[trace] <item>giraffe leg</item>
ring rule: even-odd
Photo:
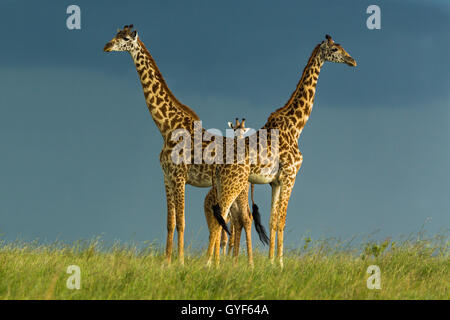
[[[222,254],[225,255],[226,255],[227,251],[228,236],[224,230],[222,230],[221,235],[220,247],[222,248]]]
[[[249,223],[245,223],[244,226],[245,231],[246,235],[247,251],[248,259],[248,263],[252,269],[254,265],[253,260],[252,244],[251,239],[251,222]]]
[[[185,211],[184,213],[185,205],[185,181],[184,180],[180,181],[177,181],[174,187],[175,196],[176,216],[176,225],[178,237],[178,257],[181,264],[184,264],[184,240],[185,218]]]
[[[212,263],[213,255],[216,265],[217,265],[220,260],[218,260],[218,257],[220,253],[220,234],[222,230],[222,228],[215,218],[211,219],[211,223],[209,227],[210,234],[209,237],[209,243],[207,253],[207,266],[210,267]]]
[[[215,219],[212,207],[216,202],[215,189],[213,188],[212,187],[205,198],[204,205],[204,211],[208,226],[208,229],[211,231],[213,228],[213,224],[218,223]],[[220,236],[219,252],[221,247],[222,253],[225,255],[227,252],[228,235],[223,229]],[[228,222],[226,218],[224,222]]]
[[[278,230],[277,235],[277,257],[279,261],[281,269],[282,268],[284,267],[283,262],[283,244],[284,230]]]
[[[210,267],[211,265],[213,256],[215,249],[216,240],[218,236],[220,233],[220,226],[217,222],[217,224],[214,228],[210,229],[209,242],[207,253],[207,266]]]
[[[223,219],[228,216],[230,208],[236,199],[245,187],[249,187],[247,182],[250,169],[250,165],[246,166],[233,164],[216,167],[215,175],[213,182],[215,188],[218,202],[218,206],[216,208],[217,212],[214,213],[217,215],[221,215]],[[236,249],[236,244],[240,237],[240,228],[239,230],[235,227],[234,233],[235,242],[234,240],[235,245],[234,252],[238,252],[238,246]],[[237,175],[242,179],[235,179]]]
[[[214,257],[215,265],[218,266],[220,262],[220,246],[221,234],[223,230],[223,228],[219,223],[215,217],[214,216],[215,223],[214,228],[210,234],[212,237],[213,241],[215,241],[215,243],[213,243],[213,247],[215,252]],[[221,214],[224,221],[226,222],[227,213],[226,215],[225,213],[225,217]],[[208,262],[210,265],[211,258],[209,258]],[[213,255],[210,252],[211,256]]]
[[[213,256],[214,256],[216,264],[218,255],[217,250],[220,254],[220,239],[221,241],[220,233],[222,232],[222,228],[215,217],[213,209],[212,210],[213,205],[217,203],[217,190],[214,185],[213,186],[206,197],[204,202],[205,208],[205,214],[207,219],[209,231],[209,242],[207,252],[207,266],[210,267],[212,263]]]
[[[270,229],[270,238],[269,255],[269,259],[272,265],[274,262],[275,242],[276,236],[276,229],[272,228],[272,224],[271,222]]]
[[[175,227],[175,204],[173,195],[172,195],[169,183],[165,178],[165,186],[167,205],[167,228],[166,251],[166,260],[169,265],[171,261],[172,250],[173,246],[173,239]]]
[[[226,255],[227,251],[227,243],[231,238],[233,234],[232,227],[230,229],[230,239],[229,238],[225,230],[223,228],[221,231],[221,237],[220,246],[222,249],[222,254],[225,255]],[[227,215],[225,221],[227,223],[228,223],[230,219],[229,220],[230,215]]]
[[[214,217],[212,207],[216,200],[215,192],[214,188],[211,188],[205,198],[204,203],[204,211],[205,217],[207,221],[207,225],[209,230],[209,240],[207,252],[208,261],[208,265],[212,264],[211,263],[212,256],[214,252],[215,248],[215,239],[214,234],[215,236],[214,229],[218,228],[218,224]]]
[[[283,268],[283,249],[284,233],[286,218],[287,208],[291,193],[293,188],[294,178],[287,183],[283,184],[281,189],[280,196],[279,212],[278,216],[277,227],[277,257],[280,263],[280,267]]]
[[[235,224],[234,227],[235,231],[234,232],[234,244],[233,253],[234,263],[236,264],[238,260],[238,258],[240,247],[240,242],[242,230],[242,225],[240,224]]]
[[[278,211],[277,209],[279,201],[280,191],[281,190],[280,185],[275,184],[271,184],[272,190],[271,204],[270,225],[270,237],[269,256],[269,260],[273,265],[274,259],[275,241],[276,235],[278,216]]]
[[[236,202],[238,209],[237,215],[240,222],[240,228],[244,228],[246,236],[247,253],[248,259],[248,264],[253,268],[253,260],[252,243],[251,238],[252,216],[249,206],[248,201],[248,185],[241,193],[236,200]]]
[[[216,238],[215,249],[214,258],[215,264],[217,267],[220,263],[220,248],[221,236],[222,232],[218,232],[218,234]]]
[[[233,224],[231,224],[230,228],[230,232],[231,234],[229,238],[229,240],[228,247],[229,245],[228,251],[228,255],[231,255],[234,245],[234,243],[235,229]],[[227,233],[223,231],[225,234]]]

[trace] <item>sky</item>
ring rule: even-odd
[[[199,1],[47,1],[31,2],[17,0],[0,2],[0,25],[4,34],[0,54],[0,240],[72,241],[100,236],[106,241],[149,241],[164,246],[166,233],[166,208],[162,173],[159,162],[162,139],[148,112],[134,65],[128,53],[103,53],[102,48],[124,24],[134,24],[140,37],[152,54],[173,93],[200,116],[204,127],[225,130],[227,122],[237,117],[247,119],[246,126],[257,129],[262,126],[271,112],[280,107],[288,100],[314,47],[329,33],[359,63],[356,68],[330,63],[325,64],[319,78],[313,112],[298,142],[304,159],[289,203],[285,236],[287,246],[296,247],[307,234],[314,239],[336,237],[344,239],[376,233],[377,237],[397,237],[417,232],[425,222],[428,233],[439,233],[450,227],[450,65],[449,60],[450,2],[442,0],[416,1],[370,1],[360,0],[324,1]],[[186,194],[186,244],[206,247],[208,234],[202,203],[208,189],[188,186]],[[264,224],[268,229],[270,206],[270,185],[257,185],[255,196]],[[370,30],[366,27],[367,7],[375,3],[381,7],[381,30]],[[68,30],[66,8],[75,3],[81,8],[81,30]],[[259,246],[254,232],[254,245]]]

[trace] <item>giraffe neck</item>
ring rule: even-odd
[[[319,45],[317,45],[313,51],[307,64],[304,69],[300,79],[295,90],[285,105],[271,114],[264,128],[268,129],[275,128],[280,129],[280,135],[287,131],[297,141],[311,113],[319,74],[324,62]]]
[[[130,52],[136,67],[142,86],[148,108],[155,123],[166,142],[169,138],[173,130],[180,128],[184,128],[188,130],[193,130],[193,122],[199,120],[195,112],[188,107],[180,103],[172,93],[168,87],[157,66],[153,58],[145,46],[139,39],[134,47]]]

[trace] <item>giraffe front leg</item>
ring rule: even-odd
[[[279,197],[281,188],[280,185],[271,183],[272,190],[271,203],[270,224],[269,222],[270,230],[270,236],[269,255],[269,259],[272,264],[274,263],[274,256],[275,244],[276,234],[278,219],[278,209]]]
[[[175,206],[174,199],[169,183],[165,178],[165,186],[167,206],[167,228],[166,251],[166,261],[169,265],[171,262],[171,258],[173,247],[173,239],[175,227]]]
[[[215,243],[214,233],[217,223],[215,220],[213,212],[212,207],[216,202],[215,191],[212,187],[205,198],[204,203],[204,212],[209,232],[209,240],[207,252],[207,256],[208,266],[211,264],[212,256],[214,252],[214,248],[213,243]]]
[[[176,214],[176,225],[178,237],[178,256],[179,260],[182,265],[184,264],[184,241],[185,219],[185,181],[180,179],[176,183],[173,189],[175,194],[174,196],[175,200]]]
[[[283,249],[284,233],[286,218],[288,204],[293,187],[294,180],[289,180],[289,182],[283,184],[281,189],[280,196],[280,200],[278,217],[277,226],[277,257],[279,261],[281,269],[283,266]]]

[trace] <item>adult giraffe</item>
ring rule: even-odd
[[[246,159],[243,164],[225,165],[216,165],[213,181],[213,188],[217,194],[217,203],[213,208],[216,216],[228,212],[231,205],[247,185],[247,181],[257,184],[270,184],[272,188],[270,226],[270,239],[269,256],[270,262],[274,261],[275,239],[277,235],[277,255],[281,267],[283,267],[283,240],[287,207],[296,176],[301,166],[303,158],[298,146],[298,139],[311,113],[314,100],[317,81],[321,68],[326,61],[342,63],[355,67],[357,62],[338,44],[334,42],[330,35],[326,35],[326,40],[321,42],[314,48],[295,90],[285,105],[271,114],[262,129],[269,130],[273,129],[278,130],[279,134],[276,140],[272,140],[272,136],[267,136],[267,157],[265,162],[253,163],[249,160],[250,148],[249,143],[250,137],[246,138]],[[220,229],[215,227],[216,236]]]

